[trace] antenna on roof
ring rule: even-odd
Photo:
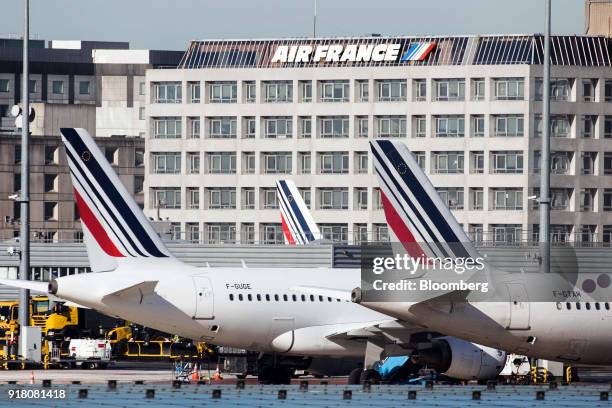
[[[317,0],[314,0],[314,9],[313,26],[313,38],[316,38],[316,28],[317,10]]]

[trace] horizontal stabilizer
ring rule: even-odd
[[[16,288],[27,289],[38,292],[43,293],[48,293],[48,288],[49,282],[33,281],[26,280],[6,279],[0,279],[0,284]]]
[[[309,294],[319,296],[330,297],[336,299],[351,301],[351,291],[347,290],[331,288],[318,287],[312,286],[297,286],[290,289],[302,293]]]

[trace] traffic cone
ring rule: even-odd
[[[196,363],[193,370],[191,379],[194,381],[199,381],[200,377],[199,374],[198,367],[197,363]]]
[[[222,378],[220,371],[219,364],[217,364],[215,372],[213,376],[213,379],[216,380],[221,380]]]
[[[35,378],[34,373],[32,370],[31,373],[30,384],[35,384]]]

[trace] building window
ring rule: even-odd
[[[427,99],[427,89],[426,80],[424,79],[415,79],[414,81],[413,79],[413,84],[414,100],[417,101],[426,101]]]
[[[29,92],[30,94],[37,93],[38,91],[38,81],[34,79],[30,79],[28,85]]]
[[[307,208],[311,209],[311,191],[310,187],[299,187],[298,190],[303,199],[305,204]]]
[[[518,151],[515,152],[509,151],[507,152],[492,152],[492,172],[496,174],[519,174],[523,172],[523,153]]]
[[[354,224],[353,231],[353,236],[354,244],[357,245],[364,243],[367,243],[369,240],[369,235],[368,233],[367,224],[363,224],[359,223],[360,224]]]
[[[321,224],[319,225],[321,233],[323,239],[332,241],[333,242],[342,242],[344,243],[348,242],[348,226],[345,224]]]
[[[299,101],[303,103],[311,102],[312,100],[312,81],[308,80],[309,81],[299,81]]]
[[[464,172],[464,152],[433,152],[433,166],[433,173],[440,174],[458,174]]]
[[[504,243],[511,244],[522,241],[522,229],[520,224],[491,224],[490,226],[493,237],[493,241],[497,243]]]
[[[182,134],[182,125],[180,117],[162,117],[158,118],[152,118],[153,134],[153,138],[181,138]]]
[[[236,152],[209,152],[206,153],[208,165],[208,173],[213,174],[234,174],[236,171]]]
[[[181,174],[181,152],[155,152],[151,153],[151,157],[153,173],[158,174]]]
[[[195,223],[189,222],[190,223],[186,223],[186,234],[187,234],[186,238],[189,242],[194,243],[199,243],[200,241],[200,228],[199,223]]]
[[[355,210],[367,210],[368,208],[368,191],[366,187],[358,187],[354,188],[354,194]]]
[[[472,84],[472,100],[477,101],[483,101],[485,98],[485,80],[482,78],[474,78],[476,79],[472,79],[471,86]]]
[[[311,172],[311,153],[309,152],[299,152],[298,155],[299,162],[299,166],[298,170],[300,174],[310,174]]]
[[[293,122],[291,117],[269,117],[263,119],[264,125],[264,138],[292,138],[292,132]]]
[[[603,225],[603,242],[609,247],[612,242],[612,225]],[[610,304],[606,303],[606,310],[609,310],[609,305]]]
[[[552,115],[550,122],[550,137],[561,138],[569,138],[571,130],[571,117],[568,115]],[[541,131],[542,122],[541,117],[539,118],[538,129]]]
[[[255,117],[245,117],[243,120],[243,138],[248,139],[254,139],[256,136],[256,121]]]
[[[463,116],[453,115],[447,116],[439,116],[435,118],[436,129],[435,130],[435,137],[463,137],[465,132],[465,119]]]
[[[157,188],[151,188],[151,192],[150,196],[152,201],[151,204],[151,208],[177,209],[181,209],[181,191],[180,187],[159,187]]]
[[[256,82],[254,81],[245,81],[244,83],[245,103],[255,103],[256,101]]]
[[[243,174],[254,174],[255,172],[256,165],[255,164],[255,159],[256,157],[254,152],[243,152],[242,154],[243,159],[242,164],[243,170]]]
[[[474,152],[470,152],[470,173],[473,174],[483,174],[484,172],[484,152],[482,151],[472,151]]]
[[[367,174],[368,172],[368,152],[355,152],[355,159],[356,173],[359,174]]]
[[[54,192],[58,191],[57,190],[57,185],[58,175],[56,174],[45,174],[44,177],[44,189],[45,193]]]
[[[349,102],[349,80],[340,80],[338,81],[320,81],[320,102]]]
[[[349,120],[347,116],[340,116],[336,117],[320,117],[319,122],[320,126],[319,127],[320,134],[319,135],[320,138],[348,138],[349,134]]]
[[[144,192],[144,176],[142,175],[135,175],[134,178],[134,193],[136,194]]]
[[[550,163],[551,167],[550,170],[552,174],[567,174],[569,173],[572,156],[572,152],[554,151],[551,154]],[[534,173],[540,173],[540,161],[541,155],[540,151],[534,151]]]
[[[324,210],[344,210],[348,209],[348,188],[318,188],[319,198],[319,209]]]
[[[138,113],[139,111],[138,118],[140,120],[145,120],[145,107],[139,107]]]
[[[135,148],[134,153],[134,163],[135,167],[143,167],[144,165],[144,148]]]
[[[186,189],[187,201],[187,208],[190,209],[199,209],[200,205],[200,194],[199,187],[187,187]]]
[[[436,188],[439,195],[442,200],[447,206],[451,210],[464,210],[464,188],[446,187],[442,188]]]
[[[300,117],[299,120],[299,137],[302,138],[311,138],[312,136],[312,121],[310,117]]]
[[[282,225],[279,223],[260,223],[260,228],[261,242],[264,244],[269,244],[271,245],[276,244],[284,244],[284,237],[282,229]],[[275,295],[276,299],[279,295]]]
[[[406,137],[406,117],[402,116],[377,116],[376,119],[376,137],[384,138],[397,137]]]
[[[612,102],[612,80],[608,80],[610,79],[604,81],[604,101],[607,102]]]
[[[580,123],[580,138],[595,138],[595,131],[597,120],[597,115],[582,115]]]
[[[200,103],[201,99],[201,87],[199,82],[188,82],[187,87],[188,87],[189,99],[188,103]]]
[[[282,103],[293,102],[293,85],[291,81],[272,81],[268,82],[262,82],[263,89],[264,101],[267,103]]]
[[[597,79],[583,79],[582,82],[582,91],[583,101],[586,102],[595,102],[595,93],[597,81]]]
[[[200,118],[198,117],[188,117],[187,120],[188,133],[187,137],[191,139],[199,139],[201,130],[200,125]]]
[[[418,116],[413,116],[413,137],[422,138],[426,137],[426,133],[427,123],[426,117],[424,115],[420,115]]]
[[[356,82],[357,102],[368,102],[369,100],[369,81],[367,80],[357,80]]]
[[[557,79],[551,79],[551,89],[550,96],[551,100],[556,101],[569,101],[570,99],[572,85],[572,81],[567,78],[559,78]]]
[[[243,188],[241,189],[242,193],[241,200],[242,205],[242,209],[255,209],[256,204],[255,199],[255,189],[251,187],[249,188]]]
[[[59,155],[58,154],[58,147],[56,146],[52,146],[46,145],[45,148],[45,165],[49,165],[58,164]]]
[[[209,103],[237,103],[237,84],[234,80],[229,82],[211,82],[208,84],[209,88]]]
[[[606,138],[612,138],[612,116],[604,116],[604,132],[603,137]]]
[[[483,224],[469,224],[468,229],[468,235],[469,239],[475,243],[482,243],[484,240],[484,231]]]
[[[236,189],[231,187],[225,188],[221,188],[215,187],[213,188],[206,188],[206,192],[208,196],[208,209],[236,209]]]
[[[106,146],[104,149],[104,155],[106,159],[111,165],[116,166],[118,163],[118,157],[119,149],[116,147],[110,146]]]
[[[182,86],[180,82],[159,82],[153,84],[153,89],[154,103],[182,103]]]
[[[523,192],[521,188],[495,188],[491,190],[493,198],[493,210],[523,210]]]
[[[426,165],[426,157],[425,152],[415,151],[411,152],[417,163],[422,170],[425,171]]]
[[[495,98],[498,100],[524,100],[524,78],[498,78],[494,79],[495,89]]]
[[[608,212],[612,211],[612,189],[604,189],[603,194],[603,211]]]
[[[595,165],[597,156],[597,152],[581,152],[581,174],[586,175],[595,175]]]
[[[380,224],[377,223],[373,224],[373,240],[376,242],[387,242],[389,241],[389,237],[388,228],[387,224]]]
[[[493,136],[498,137],[522,137],[524,134],[524,117],[521,115],[496,115],[493,117],[494,129]]]
[[[604,152],[604,160],[603,167],[604,175],[612,175],[612,153],[608,152]]]
[[[319,170],[320,174],[348,174],[349,160],[348,152],[327,152],[325,153],[319,153],[320,166]]]
[[[44,220],[46,221],[57,220],[58,203],[56,202],[45,202],[43,203],[44,211]]]
[[[261,188],[260,190],[263,200],[263,209],[279,209],[278,198],[276,188]]]
[[[465,81],[462,79],[439,79],[433,81],[435,89],[435,101],[459,101],[465,99]]]
[[[469,189],[470,193],[470,209],[473,210],[483,210],[484,196],[483,188],[471,188]]]
[[[368,138],[369,132],[369,121],[367,116],[356,116],[356,137],[359,138]]]
[[[381,189],[377,187],[373,188],[372,195],[372,206],[374,210],[382,210],[383,208],[382,198]]]
[[[200,153],[198,152],[188,152],[186,153],[187,163],[188,169],[187,170],[188,174],[198,174],[200,171]]]
[[[10,80],[8,79],[0,79],[0,92],[7,93],[10,91]]]
[[[89,95],[90,93],[90,81],[79,81],[79,94],[82,95]]]
[[[561,210],[565,211],[569,210],[570,197],[571,193],[571,189],[567,189],[563,188],[564,189],[551,189],[551,210]],[[539,188],[538,191],[539,194]]]
[[[139,82],[139,95],[145,95],[146,89],[146,83],[144,81],[140,81],[142,82]]]
[[[376,84],[378,100],[381,101],[407,101],[407,85],[406,80],[377,80]]]
[[[589,189],[580,189],[579,203],[580,211],[587,212],[594,211],[594,205],[597,189],[587,188]]]
[[[234,223],[205,223],[207,243],[211,244],[235,243],[236,239],[236,228]],[[240,299],[243,295],[239,295]]]
[[[64,94],[64,81],[57,80],[53,80],[55,81],[52,81],[52,93],[58,95]]]
[[[474,137],[484,137],[485,133],[485,120],[484,115],[471,115],[471,136]]]
[[[229,138],[233,139],[236,138],[236,117],[212,117],[208,119],[209,123],[209,138]]]
[[[273,153],[262,153],[264,166],[264,174],[290,174],[292,171],[292,152],[275,152]]]

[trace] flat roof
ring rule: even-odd
[[[544,36],[540,34],[523,34],[495,35],[426,36],[374,36],[352,37],[223,40],[193,40],[185,52],[177,68],[186,69],[221,68],[296,68],[311,67],[437,65],[499,65],[518,64],[539,65],[543,63]],[[585,66],[612,66],[612,40],[603,36],[565,35],[551,36],[551,61],[552,65]],[[338,58],[334,59],[322,58],[314,59],[318,47],[342,47],[341,53],[347,48],[384,46],[393,44],[398,49],[395,58],[376,61],[372,58]],[[283,47],[291,51],[288,59],[279,61],[275,56],[279,47]],[[306,59],[294,59],[296,51],[299,47],[306,48],[312,51]]]

